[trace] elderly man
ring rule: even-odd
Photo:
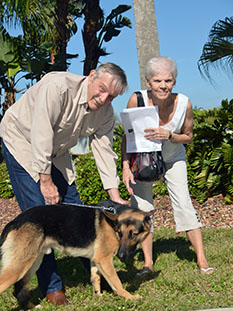
[[[22,211],[31,207],[46,204],[56,204],[60,197],[64,203],[81,203],[74,181],[75,177],[69,152],[70,148],[75,145],[80,137],[89,136],[92,149],[103,185],[112,200],[121,203],[126,203],[119,195],[118,186],[118,180],[115,162],[117,157],[112,148],[114,121],[114,112],[111,104],[112,100],[120,94],[123,94],[127,87],[127,81],[124,71],[118,66],[112,63],[104,63],[95,70],[91,71],[88,77],[78,75],[66,72],[52,72],[47,74],[37,83],[33,86],[11,107],[7,110],[1,122],[0,133],[2,140],[2,149],[15,195],[19,205]],[[50,303],[59,305],[68,304],[67,298],[62,290],[62,281],[57,273],[54,253],[46,256],[37,274],[40,289]]]

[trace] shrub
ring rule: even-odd
[[[222,194],[228,203],[233,203],[233,100],[229,101],[223,100],[220,108],[216,108],[205,110],[194,109],[194,130],[193,141],[187,145],[187,164],[189,187],[191,195],[201,202],[214,195]],[[78,156],[74,161],[76,173],[76,183],[81,199],[84,204],[96,203],[104,199],[108,198],[108,194],[103,188],[101,180],[98,173],[93,155],[90,151],[90,154]],[[114,130],[113,150],[118,156],[117,165],[117,169],[120,180],[122,180],[121,157],[121,142],[124,131],[122,125],[118,124]],[[13,196],[13,193],[10,182],[5,163],[2,161],[0,169],[0,197],[8,198]],[[153,190],[153,196],[164,196],[167,192],[166,186],[160,182],[155,182]],[[120,193],[123,199],[128,199],[129,195],[124,184],[121,181],[119,187]]]
[[[76,182],[77,186],[81,199],[84,204],[97,203],[102,200],[108,198],[108,193],[104,189],[100,178],[98,172],[92,152],[89,153],[89,154],[78,156],[74,161],[76,172]],[[121,138],[124,132],[122,124],[115,127],[114,131],[113,148],[114,152],[118,155],[117,165],[117,169],[120,180],[122,180],[121,159]],[[127,199],[130,197],[129,196],[125,186],[121,181],[119,186],[119,190],[121,194],[122,198]]]
[[[14,196],[14,193],[11,184],[7,169],[5,162],[3,161],[0,165],[0,197],[3,198],[10,198]]]
[[[194,133],[192,143],[187,146],[187,157],[189,164],[189,175],[191,191],[194,196],[201,202],[205,201],[207,198],[222,193],[228,203],[233,203],[233,98],[229,103],[228,100],[223,100],[220,108],[214,108],[211,110],[194,110]]]

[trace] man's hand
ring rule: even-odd
[[[128,204],[128,202],[120,197],[119,190],[116,188],[112,188],[107,190],[111,200],[118,203],[123,204]]]
[[[55,204],[59,202],[59,193],[57,188],[53,182],[52,179],[51,175],[45,174],[40,174],[40,189],[43,196],[45,200],[45,203],[50,204]]]

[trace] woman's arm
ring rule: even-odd
[[[170,139],[171,142],[179,144],[187,144],[191,142],[193,137],[193,115],[192,106],[190,101],[188,101],[184,123],[181,130],[181,133],[177,134],[178,133],[172,133],[172,137]]]
[[[124,134],[122,138],[122,143],[121,147],[122,153],[122,179],[124,184],[125,184],[128,191],[130,195],[133,195],[133,190],[130,186],[130,183],[135,184],[136,184],[132,173],[130,169],[130,154],[126,152],[126,135]],[[130,98],[127,105],[127,108],[136,108],[137,106],[137,96],[134,92],[133,94]]]
[[[172,132],[161,127],[155,128],[146,128],[145,131],[145,138],[149,139],[150,140],[169,140],[173,143],[180,144],[187,144],[191,142],[192,141],[193,133],[193,117],[192,106],[190,101],[188,101],[187,105],[186,114],[183,126],[182,125],[181,133],[172,133]]]

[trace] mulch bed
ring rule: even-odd
[[[233,204],[225,204],[221,195],[219,195],[208,199],[207,201],[201,204],[194,200],[193,199],[193,204],[196,210],[204,228],[206,227],[227,228],[233,227]],[[166,196],[161,198],[156,198],[154,201],[155,209],[154,220],[154,224],[155,228],[159,229],[165,227],[175,228],[172,211],[169,198],[170,197]],[[0,232],[2,231],[5,225],[19,214],[20,210],[17,203],[14,198],[6,199],[0,198]]]
[[[195,209],[202,223],[202,228],[211,227],[226,228],[233,227],[233,204],[225,204],[222,195],[218,195],[210,198],[205,202],[201,204],[196,201],[197,200],[192,200]],[[173,215],[170,203],[170,200],[168,196],[159,199],[155,199],[154,204],[156,210],[154,218],[154,224],[156,228],[166,227],[170,227],[175,228],[175,224],[173,219]]]

